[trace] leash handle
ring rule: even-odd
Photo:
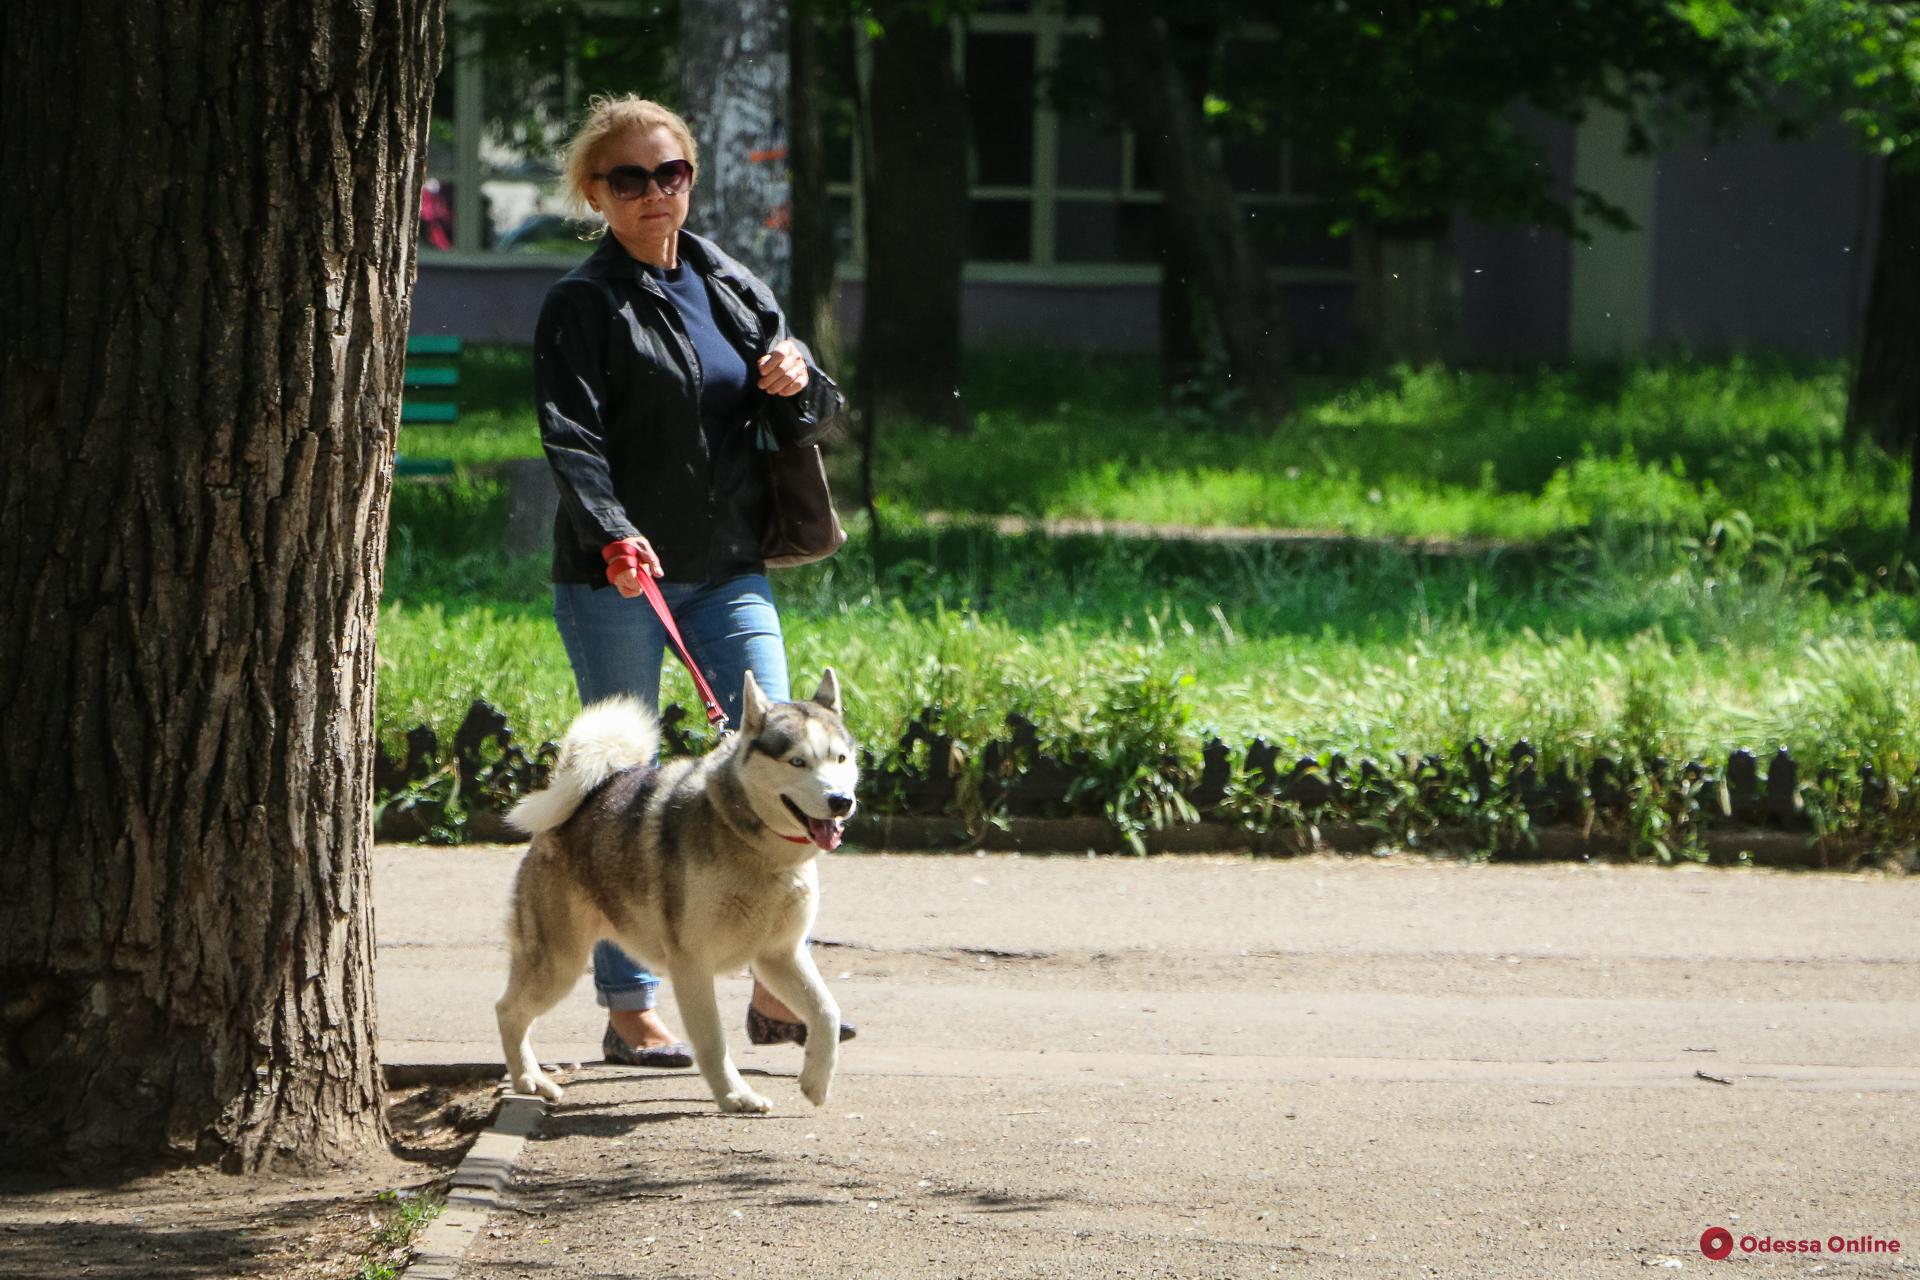
[[[636,575],[646,598],[663,625],[678,655],[689,672],[705,705],[709,724],[725,732],[727,724],[727,718],[711,688],[685,643],[654,577],[645,567],[640,566]]]

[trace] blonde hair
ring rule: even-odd
[[[668,131],[681,146],[685,159],[694,167],[691,181],[697,181],[699,171],[698,148],[690,128],[678,114],[659,103],[631,94],[617,96],[597,95],[590,100],[587,116],[565,147],[564,164],[568,213],[583,222],[595,216],[586,196],[597,169],[596,161],[599,150],[609,139],[632,131],[649,132],[660,127]]]

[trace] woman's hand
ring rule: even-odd
[[[809,377],[806,364],[797,343],[790,339],[784,339],[777,343],[759,362],[759,388],[771,394],[782,396],[795,396],[808,385]]]
[[[645,572],[655,578],[664,577],[664,570],[657,554],[645,538],[635,537],[608,543],[601,552],[607,564],[606,577],[626,599],[643,594],[639,574]]]

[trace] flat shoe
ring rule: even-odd
[[[749,1005],[747,1016],[747,1029],[750,1042],[757,1045],[784,1043],[805,1044],[808,1030],[804,1024],[772,1018]],[[857,1036],[857,1026],[843,1020],[839,1025],[839,1041],[844,1042]]]
[[[604,1060],[611,1063],[649,1068],[672,1069],[692,1067],[693,1058],[690,1046],[683,1042],[646,1048],[637,1048],[626,1043],[609,1022],[604,1035],[602,1047]]]

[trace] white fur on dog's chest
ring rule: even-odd
[[[817,893],[815,878],[802,869],[773,875],[736,879],[733,883],[710,886],[715,892],[709,909],[702,913],[711,925],[705,937],[683,937],[683,948],[704,952],[716,969],[748,963],[770,945],[795,945],[811,926]]]

